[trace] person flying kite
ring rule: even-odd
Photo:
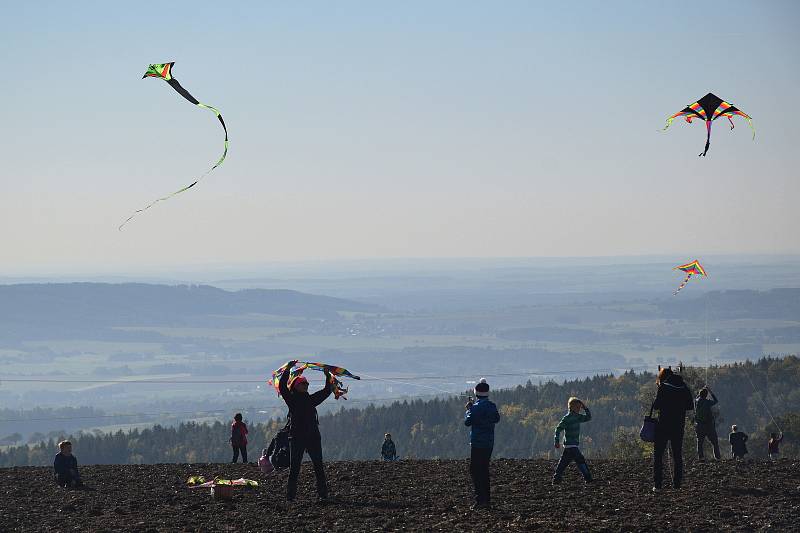
[[[333,388],[334,395],[337,400],[341,397],[347,399],[345,395],[349,391],[337,377],[347,377],[358,380],[362,379],[343,368],[327,364],[312,362],[302,362],[298,361],[297,366],[290,371],[288,387],[291,389],[293,381],[300,377],[304,370],[309,369],[323,371],[327,370],[330,374],[329,380]],[[272,376],[270,382],[280,396],[279,382],[282,375],[288,365],[288,363],[272,372]]]
[[[696,102],[689,105],[679,112],[667,118],[666,125],[662,131],[667,129],[675,118],[683,116],[688,123],[697,118],[705,121],[707,132],[707,138],[704,151],[698,156],[706,156],[710,146],[710,138],[712,122],[720,117],[724,117],[728,119],[732,130],[735,126],[731,119],[735,114],[744,117],[748,122],[753,133],[753,140],[755,137],[755,131],[753,126],[751,117],[729,103],[724,101],[712,93],[709,93]]]
[[[223,128],[225,134],[224,143],[224,150],[221,157],[211,168],[190,184],[172,193],[155,200],[143,208],[137,210],[122,223],[118,229],[120,230],[133,218],[139,213],[148,209],[157,203],[166,200],[191,188],[197,184],[211,172],[224,162],[226,157],[229,145],[228,134],[226,126],[221,113],[214,107],[200,102],[181,86],[179,82],[172,76],[172,67],[175,63],[173,62],[162,64],[150,64],[142,79],[150,77],[162,79],[168,83],[171,87],[187,100],[201,108],[209,109],[216,115]]]
[[[706,272],[697,259],[689,263],[677,266],[673,270],[681,270],[687,274],[685,278],[678,288],[674,291],[673,295],[677,295],[686,285],[693,275],[697,275],[707,277]]]

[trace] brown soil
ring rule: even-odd
[[[501,459],[492,461],[493,509],[471,511],[471,488],[466,461],[336,462],[326,464],[332,498],[327,505],[317,503],[311,466],[304,463],[297,501],[287,506],[285,499],[286,471],[264,480],[255,465],[204,464],[124,465],[82,466],[81,473],[90,490],[63,489],[53,485],[51,469],[38,467],[0,469],[0,531],[315,531],[571,531],[640,531],[663,530],[700,531],[800,531],[800,461],[734,463],[729,461],[688,464],[684,486],[679,490],[666,489],[655,496],[651,490],[651,464],[646,461],[589,461],[597,482],[584,485],[573,465],[560,486],[549,484],[554,461]],[[236,489],[232,502],[214,501],[206,489],[188,489],[185,483],[189,475],[248,477],[263,483],[257,490]]]

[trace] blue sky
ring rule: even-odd
[[[237,2],[226,6],[217,2],[78,2],[6,2],[0,14],[0,52],[6,66],[0,77],[5,124],[0,133],[3,168],[0,185],[0,274],[77,269],[133,271],[147,266],[398,257],[498,257],[674,254],[679,258],[714,253],[799,254],[798,168],[800,137],[791,110],[800,90],[800,4],[793,2],[703,2],[628,2]],[[227,161],[196,188],[148,211],[120,232],[115,228],[135,209],[192,181],[215,161],[221,149],[222,133],[213,116],[188,104],[160,80],[139,79],[150,62],[176,61],[174,76],[199,99],[220,108],[228,125],[232,145]],[[752,115],[757,132],[755,143],[743,119],[730,132],[725,121],[716,122],[709,156],[697,158],[704,144],[704,127],[679,121],[662,134],[663,119],[711,90]]]

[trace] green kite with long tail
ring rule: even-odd
[[[217,117],[225,133],[224,146],[224,150],[218,161],[207,171],[191,183],[172,193],[157,199],[146,206],[137,210],[119,226],[119,231],[133,218],[138,214],[148,209],[157,203],[166,200],[191,188],[197,184],[211,172],[224,162],[226,157],[229,145],[227,128],[220,112],[212,106],[200,102],[181,86],[179,82],[172,76],[172,67],[175,63],[173,62],[162,64],[150,64],[142,79],[149,77],[163,79],[185,99],[199,107],[211,110]]]

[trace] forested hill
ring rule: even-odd
[[[553,448],[553,429],[566,410],[566,400],[573,395],[583,398],[591,410],[594,418],[582,427],[582,450],[589,456],[627,457],[633,454],[648,455],[648,449],[638,440],[638,430],[643,416],[655,395],[655,376],[650,373],[627,372],[619,376],[601,376],[562,383],[529,384],[511,389],[494,391],[491,396],[501,411],[501,421],[496,427],[495,455],[501,457],[524,457],[547,456]],[[363,409],[345,409],[320,418],[325,455],[329,459],[376,459],[385,432],[392,433],[401,456],[419,458],[456,458],[468,455],[467,429],[463,424],[465,398],[454,397],[449,399],[419,400]],[[751,436],[750,448],[753,458],[766,456],[766,431],[777,431],[769,413],[773,414],[786,436],[782,450],[785,455],[800,455],[800,357],[790,356],[780,359],[766,358],[753,363],[727,365],[708,369],[708,381],[718,398],[717,429],[724,443],[731,423],[735,423]],[[229,425],[218,422],[212,425],[185,424],[171,428],[160,427],[110,435],[87,434],[75,436],[75,453],[83,463],[225,462],[229,460]],[[0,453],[0,466],[50,464],[55,453],[55,441],[35,445],[14,447]],[[249,447],[254,458],[284,421],[251,426]],[[705,382],[706,368],[686,368],[683,375],[695,393]],[[685,433],[689,453],[693,431]]]
[[[222,316],[254,313],[315,318],[335,317],[338,311],[375,311],[381,309],[376,306],[338,298],[314,295],[283,289],[251,289],[232,292],[205,285],[183,285],[173,286],[136,283],[116,284],[94,283],[64,283],[60,284],[34,284],[0,285],[0,333],[14,335],[18,328],[38,327],[63,329],[65,333],[85,330],[87,323],[97,327],[159,325],[175,325],[187,320],[197,321],[197,317],[211,317],[217,324]]]

